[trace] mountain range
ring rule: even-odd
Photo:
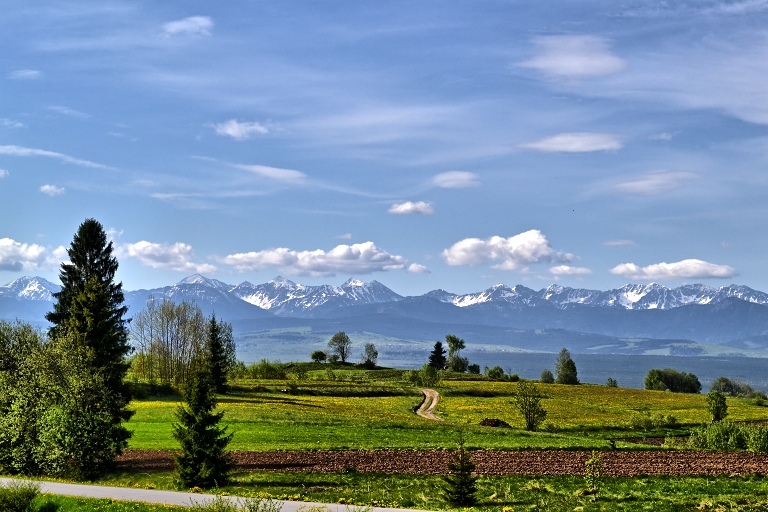
[[[670,288],[654,283],[643,285],[628,284],[616,289],[604,291],[572,288],[552,285],[537,291],[518,284],[512,287],[498,284],[480,292],[462,295],[436,289],[419,296],[403,297],[377,281],[363,282],[352,278],[341,285],[305,286],[280,277],[259,285],[246,282],[234,285],[196,274],[169,286],[124,292],[130,315],[143,308],[148,298],[195,301],[207,315],[215,311],[217,316],[233,323],[241,339],[275,338],[271,333],[306,328],[320,336],[340,330],[365,332],[393,339],[420,342],[436,339],[449,332],[476,339],[486,345],[511,347],[523,350],[549,350],[566,343],[574,352],[648,353],[717,354],[768,355],[768,294],[744,286],[732,285],[715,288],[699,284]],[[40,277],[22,277],[0,288],[0,317],[41,323],[59,286]],[[714,353],[709,345],[721,345]]]

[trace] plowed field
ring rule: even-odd
[[[339,472],[351,469],[361,472],[428,474],[442,474],[446,471],[451,452],[436,450],[428,451],[362,450],[358,451],[339,451],[231,452],[238,469],[249,469],[314,472]],[[607,476],[668,475],[681,476],[731,474],[735,475],[768,474],[768,454],[685,451],[604,451],[604,469]],[[590,452],[561,450],[511,451],[478,450],[472,453],[472,459],[477,466],[476,473],[486,475],[580,475],[584,473],[584,463],[590,456]],[[156,450],[127,450],[119,460],[121,468],[145,470],[168,470],[173,468],[173,452]]]

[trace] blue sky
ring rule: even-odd
[[[233,283],[266,281],[278,274],[304,284],[341,283],[350,277],[379,280],[401,294],[419,294],[439,287],[457,293],[478,291],[498,282],[539,288],[552,284],[604,289],[628,283],[744,285],[768,291],[766,266],[768,215],[768,1],[698,2],[318,2],[122,2],[102,0],[90,2],[12,2],[0,19],[0,206],[0,282],[37,274],[53,280],[77,225],[89,216],[101,221],[113,237],[127,290],[167,285],[195,272]]]

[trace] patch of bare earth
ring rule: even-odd
[[[404,450],[361,450],[354,451],[230,452],[238,468],[244,470],[271,470],[317,472],[339,472],[352,468],[359,472],[430,474],[446,474],[451,452],[439,450],[408,451]],[[768,454],[685,451],[603,451],[605,475],[614,476],[663,475],[711,475],[724,474],[743,475],[768,473]],[[590,452],[584,451],[554,450],[500,451],[480,450],[472,453],[472,460],[477,466],[475,473],[489,475],[582,475]],[[119,459],[120,468],[153,471],[173,469],[173,452],[152,450],[127,450]]]

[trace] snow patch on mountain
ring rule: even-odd
[[[53,293],[58,292],[61,288],[60,286],[40,277],[34,277],[24,276],[0,287],[0,296],[11,297],[21,300],[46,301],[53,302]]]

